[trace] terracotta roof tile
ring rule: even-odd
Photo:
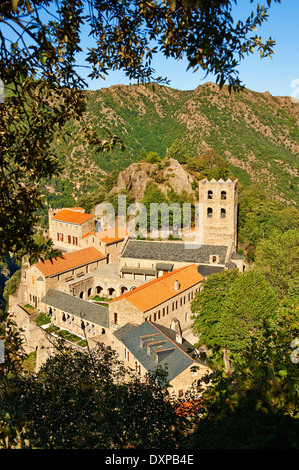
[[[119,227],[114,227],[116,228],[112,228],[98,232],[88,232],[81,237],[83,238],[87,238],[85,237],[93,236],[98,238],[103,242],[106,244],[114,242],[123,240],[124,238],[131,235],[125,228]]]
[[[69,209],[62,209],[61,211],[57,212],[55,216],[51,219],[54,220],[71,223],[80,225],[92,218],[94,217],[93,215],[84,213]]]
[[[96,236],[96,232],[88,232],[81,237],[84,238],[91,236]]]
[[[145,312],[167,301],[196,284],[200,283],[205,278],[197,271],[197,265],[193,264],[192,265],[186,266],[173,271],[146,283],[110,301],[113,302],[123,299],[125,299],[131,303],[142,312]],[[179,281],[180,288],[177,292],[174,288],[175,281]]]
[[[35,264],[35,265],[42,273],[46,277],[60,273],[68,270],[73,269],[82,265],[105,258],[105,255],[95,248],[93,247],[86,248],[69,253],[66,253],[59,257],[55,258],[51,260],[42,261]]]
[[[111,243],[115,241],[124,239],[126,236],[130,236],[131,234],[123,227],[112,227],[112,228],[98,232],[97,231],[97,236],[105,243]]]

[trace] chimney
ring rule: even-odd
[[[176,280],[174,285],[174,289],[175,291],[179,291],[180,289],[180,284],[178,280]]]
[[[177,332],[176,335],[176,342],[180,344],[182,344],[183,340],[182,334],[181,332]]]
[[[175,332],[176,334],[176,342],[180,344],[182,344],[183,340],[182,334],[182,330],[181,329],[179,320],[175,319],[173,323]]]

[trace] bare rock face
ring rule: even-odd
[[[157,170],[157,164],[151,164],[144,162],[138,162],[132,164],[124,170],[120,172],[116,189],[118,191],[125,189],[129,190],[135,200],[141,199],[144,194],[147,185],[151,180]]]
[[[190,174],[186,171],[184,169],[177,160],[171,158],[169,159],[165,159],[159,164],[156,163],[152,164],[144,162],[133,163],[119,174],[116,190],[120,191],[125,189],[129,190],[133,197],[138,201],[143,197],[146,188],[149,183],[155,183],[165,195],[172,187],[175,192],[179,194],[184,190],[189,194],[193,192],[192,185],[193,179]]]
[[[163,176],[167,182],[167,186],[172,187],[176,193],[180,194],[184,190],[189,194],[193,193],[192,185],[193,179],[190,174],[186,171],[184,169],[180,163],[176,160],[171,158],[169,159],[170,165],[163,170]],[[163,185],[164,186],[159,188],[164,192],[170,189]]]

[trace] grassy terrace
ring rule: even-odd
[[[55,336],[63,339],[73,344],[82,348],[83,348],[87,347],[87,343],[86,340],[65,329],[62,329],[56,325],[50,324],[50,325],[43,328],[46,332]]]

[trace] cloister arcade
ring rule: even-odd
[[[91,277],[87,279],[78,280],[68,283],[65,287],[65,291],[71,294],[84,300],[91,300],[97,297],[103,299],[113,299],[126,293],[144,283],[141,281],[110,278]]]

